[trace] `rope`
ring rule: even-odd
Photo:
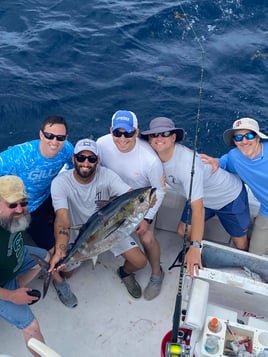
[[[187,202],[187,206],[186,225],[183,240],[183,246],[182,253],[179,253],[174,262],[169,268],[169,270],[176,266],[180,266],[180,272],[179,277],[178,290],[175,303],[175,308],[173,316],[172,339],[172,343],[177,343],[177,339],[181,314],[181,308],[182,292],[184,272],[184,260],[186,252],[186,246],[188,239],[188,230],[191,201],[193,182],[195,167],[195,162],[197,150],[198,140],[198,136],[200,129],[200,123],[201,101],[203,90],[204,69],[205,57],[205,52],[203,47],[197,35],[189,21],[187,16],[180,2],[179,1],[179,6],[181,10],[184,15],[184,19],[186,23],[193,33],[194,37],[198,44],[201,50],[200,80],[199,88],[198,103],[196,118],[196,123],[194,144],[193,155],[190,184],[188,197]],[[175,264],[181,254],[182,263],[178,265]]]

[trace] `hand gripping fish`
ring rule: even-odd
[[[55,266],[72,264],[78,261],[85,261],[91,259],[95,265],[99,254],[103,253],[116,245],[122,240],[134,232],[136,228],[144,218],[148,211],[156,202],[156,189],[151,187],[144,187],[127,192],[115,198],[105,206],[94,213],[80,229],[77,237],[74,243],[67,253],[66,257]],[[44,274],[43,298],[45,297],[48,289],[52,274],[48,272],[50,265],[42,259],[33,254],[30,254],[41,267]]]

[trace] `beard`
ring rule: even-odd
[[[25,212],[21,217],[17,218],[16,218],[13,216],[7,217],[9,218],[1,217],[0,218],[0,226],[4,229],[12,233],[16,233],[17,232],[26,230],[28,228],[31,221],[31,216],[29,212]]]
[[[77,163],[74,164],[76,172],[76,173],[79,177],[83,179],[87,179],[95,175],[96,170],[97,166],[97,163],[85,172],[83,171],[83,167],[82,169]]]

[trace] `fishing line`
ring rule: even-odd
[[[188,230],[192,191],[194,174],[195,162],[197,150],[198,140],[198,136],[200,129],[200,123],[201,101],[202,96],[203,92],[204,68],[205,58],[205,51],[192,25],[189,21],[187,16],[180,1],[179,2],[179,8],[181,9],[185,22],[190,30],[193,32],[194,38],[197,42],[201,50],[200,80],[199,86],[198,101],[196,120],[195,136],[194,141],[193,156],[191,172],[190,184],[188,197],[186,202],[187,206],[186,224],[183,239],[183,245],[182,254],[181,258],[182,264],[176,265],[175,264],[181,254],[181,253],[177,256],[174,262],[169,269],[169,270],[175,266],[180,266],[180,272],[179,277],[178,290],[176,298],[175,307],[173,318],[172,337],[172,343],[177,343],[180,319],[181,315],[181,309],[182,291],[184,272],[184,260],[186,252],[186,246],[188,239]]]

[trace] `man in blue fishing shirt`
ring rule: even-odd
[[[50,191],[51,182],[65,164],[72,167],[72,163],[73,145],[67,140],[68,134],[68,127],[64,118],[60,116],[49,116],[42,122],[39,134],[39,139],[34,140],[13,146],[0,153],[0,176],[7,175],[16,175],[22,179],[29,197],[29,211],[31,215],[31,224],[28,231],[36,245],[53,253],[55,244],[53,223],[54,221],[54,211],[51,200]],[[77,305],[77,299],[70,289],[68,283],[63,280],[57,272],[54,276],[56,290],[62,302],[69,307],[73,307]]]

